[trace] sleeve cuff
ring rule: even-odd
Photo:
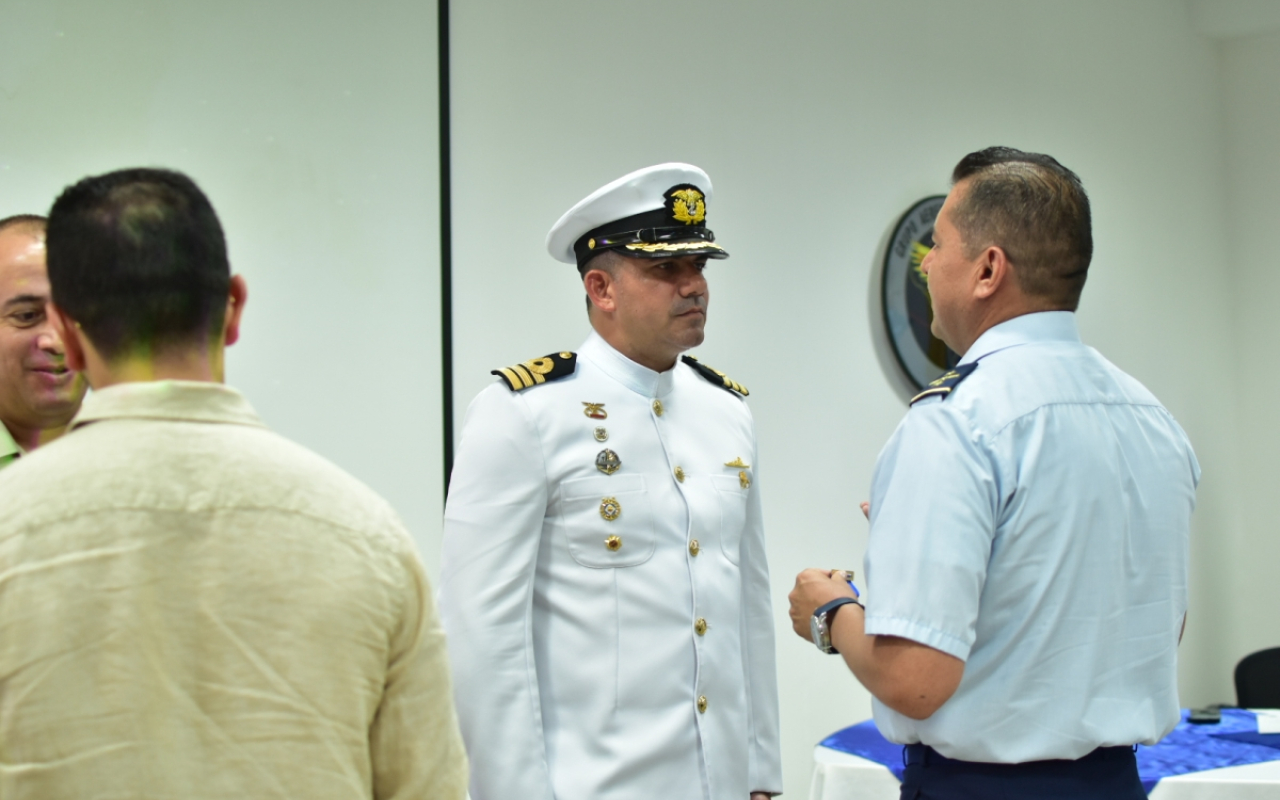
[[[957,658],[963,661],[967,660],[972,644],[950,634],[926,626],[914,621],[893,617],[875,616],[867,613],[864,630],[868,634],[893,636],[911,640],[935,649]]]

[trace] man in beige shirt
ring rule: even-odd
[[[45,218],[26,214],[0,218],[0,469],[11,463],[21,455],[60,436],[79,407],[86,389],[83,378],[66,367],[62,342],[49,317],[47,309],[50,294],[45,262]]]
[[[95,387],[67,435],[0,473],[0,798],[449,798],[464,798],[468,769],[452,705],[444,642],[428,583],[411,539],[385,501],[330,463],[268,431],[241,395],[222,384],[224,345],[235,342],[246,295],[244,280],[230,275],[221,228],[204,194],[185,176],[160,170],[130,170],[87,179],[63,192],[49,216],[48,257],[55,318],[62,327],[69,363]]]

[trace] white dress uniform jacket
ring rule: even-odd
[[[686,362],[660,374],[634,363],[592,334],[579,353],[574,374],[517,392],[499,381],[479,394],[468,410],[446,507],[441,605],[455,680],[458,712],[472,764],[472,800],[652,800],[658,798],[745,800],[751,791],[782,791],[773,628],[751,413],[739,395],[706,380]],[[610,475],[596,468],[597,457],[606,447],[617,454],[621,466]],[[594,403],[608,418],[590,418]]]

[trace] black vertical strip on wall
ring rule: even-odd
[[[440,171],[440,262],[442,375],[443,399],[442,407],[443,429],[444,489],[447,498],[454,455],[453,418],[452,274],[450,93],[449,0],[438,0],[438,78]]]

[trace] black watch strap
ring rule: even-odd
[[[819,615],[823,615],[827,618],[828,626],[833,618],[835,610],[844,605],[852,603],[860,606],[863,605],[854,598],[846,597],[840,597],[821,606],[815,610],[815,616]]]

